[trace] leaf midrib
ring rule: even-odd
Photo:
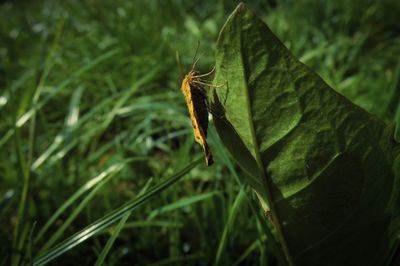
[[[249,89],[247,85],[247,78],[243,56],[243,50],[242,39],[240,35],[240,56],[243,80],[243,88],[246,90],[244,94],[245,95],[246,107],[249,117],[249,122],[250,132],[253,144],[254,149],[254,153],[257,164],[260,169],[263,181],[266,186],[267,193],[266,194],[268,206],[270,211],[272,215],[272,221],[277,231],[279,240],[280,240],[283,250],[289,265],[294,265],[294,263],[285,238],[283,232],[279,217],[274,206],[272,196],[272,192],[271,185],[265,171],[260,152],[253,119],[253,114],[251,108],[250,100]]]

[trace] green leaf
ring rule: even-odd
[[[210,96],[210,102],[216,128],[220,137],[237,162],[247,174],[248,182],[258,194],[265,210],[270,212],[277,236],[290,265],[383,265],[395,242],[398,231],[394,231],[392,224],[399,212],[398,186],[400,157],[400,144],[394,140],[394,125],[388,125],[351,102],[333,90],[314,72],[294,57],[261,20],[246,8],[244,4],[240,4],[227,21],[220,34],[216,50],[216,73],[214,81],[216,87]]]

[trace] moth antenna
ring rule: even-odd
[[[197,63],[200,57],[196,59],[200,44],[200,41],[198,41],[194,56],[192,60],[192,66],[191,71],[193,71],[195,66]]]
[[[200,58],[200,55],[193,64],[191,70],[192,71],[194,71],[194,69],[196,65]]]
[[[179,52],[180,51],[176,50],[176,60],[180,70],[181,74],[181,78],[183,79],[185,74],[183,67],[181,63]]]

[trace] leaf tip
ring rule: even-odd
[[[236,8],[233,13],[242,13],[246,12],[248,8],[247,7],[245,3],[241,2],[240,2]]]
[[[244,2],[240,2],[237,7],[238,10],[243,10],[247,8],[245,3]]]

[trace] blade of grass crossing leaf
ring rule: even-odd
[[[95,264],[97,266],[104,265],[104,263],[105,259],[112,247],[112,246],[117,238],[124,227],[132,212],[128,212],[123,216],[111,235],[99,256]],[[139,192],[137,197],[136,198],[140,196],[146,192],[150,185],[153,180],[151,177],[146,183],[144,187]]]
[[[114,211],[111,212],[83,229],[70,237],[52,249],[46,252],[39,257],[36,258],[33,265],[43,265],[51,261],[74,247],[107,228],[109,226],[123,217],[127,213],[137,208],[179,180],[192,169],[203,161],[202,156],[174,175],[166,179],[143,195],[127,203]]]
[[[246,193],[244,189],[245,188],[241,188],[236,198],[229,211],[229,215],[224,228],[217,251],[215,260],[214,265],[221,265],[222,261],[221,261],[225,251],[227,242],[229,237],[229,232],[234,229],[233,228],[235,219],[237,215],[239,209],[243,203],[246,198]]]
[[[263,232],[267,235],[268,242],[281,265],[288,265],[284,255],[280,246],[273,234],[270,228],[264,218],[260,216],[259,212],[259,208],[257,204],[250,193],[246,193],[247,201],[254,215],[257,219],[263,228]],[[242,181],[239,177],[232,163],[231,156],[216,136],[215,127],[211,126],[209,131],[210,133],[210,137],[213,141],[216,153],[221,155],[217,157],[222,160],[229,170],[234,177],[239,186],[243,187],[244,185]]]
[[[217,139],[217,134],[214,125],[211,125],[209,129],[209,136],[212,141],[214,144],[213,148],[215,149],[215,154],[219,154],[218,159],[220,159],[225,165],[233,176],[236,182],[241,186],[243,186],[243,182],[240,179],[235,169],[231,159],[230,160],[231,156],[224,147],[218,137]]]
[[[257,218],[257,219],[263,230],[259,234],[264,233],[266,234],[268,243],[270,246],[280,264],[280,265],[285,266],[289,265],[289,263],[286,258],[279,243],[276,239],[272,232],[271,228],[268,224],[265,218],[261,216],[258,205],[255,199],[253,198],[252,198],[248,200],[248,203],[253,213]]]

